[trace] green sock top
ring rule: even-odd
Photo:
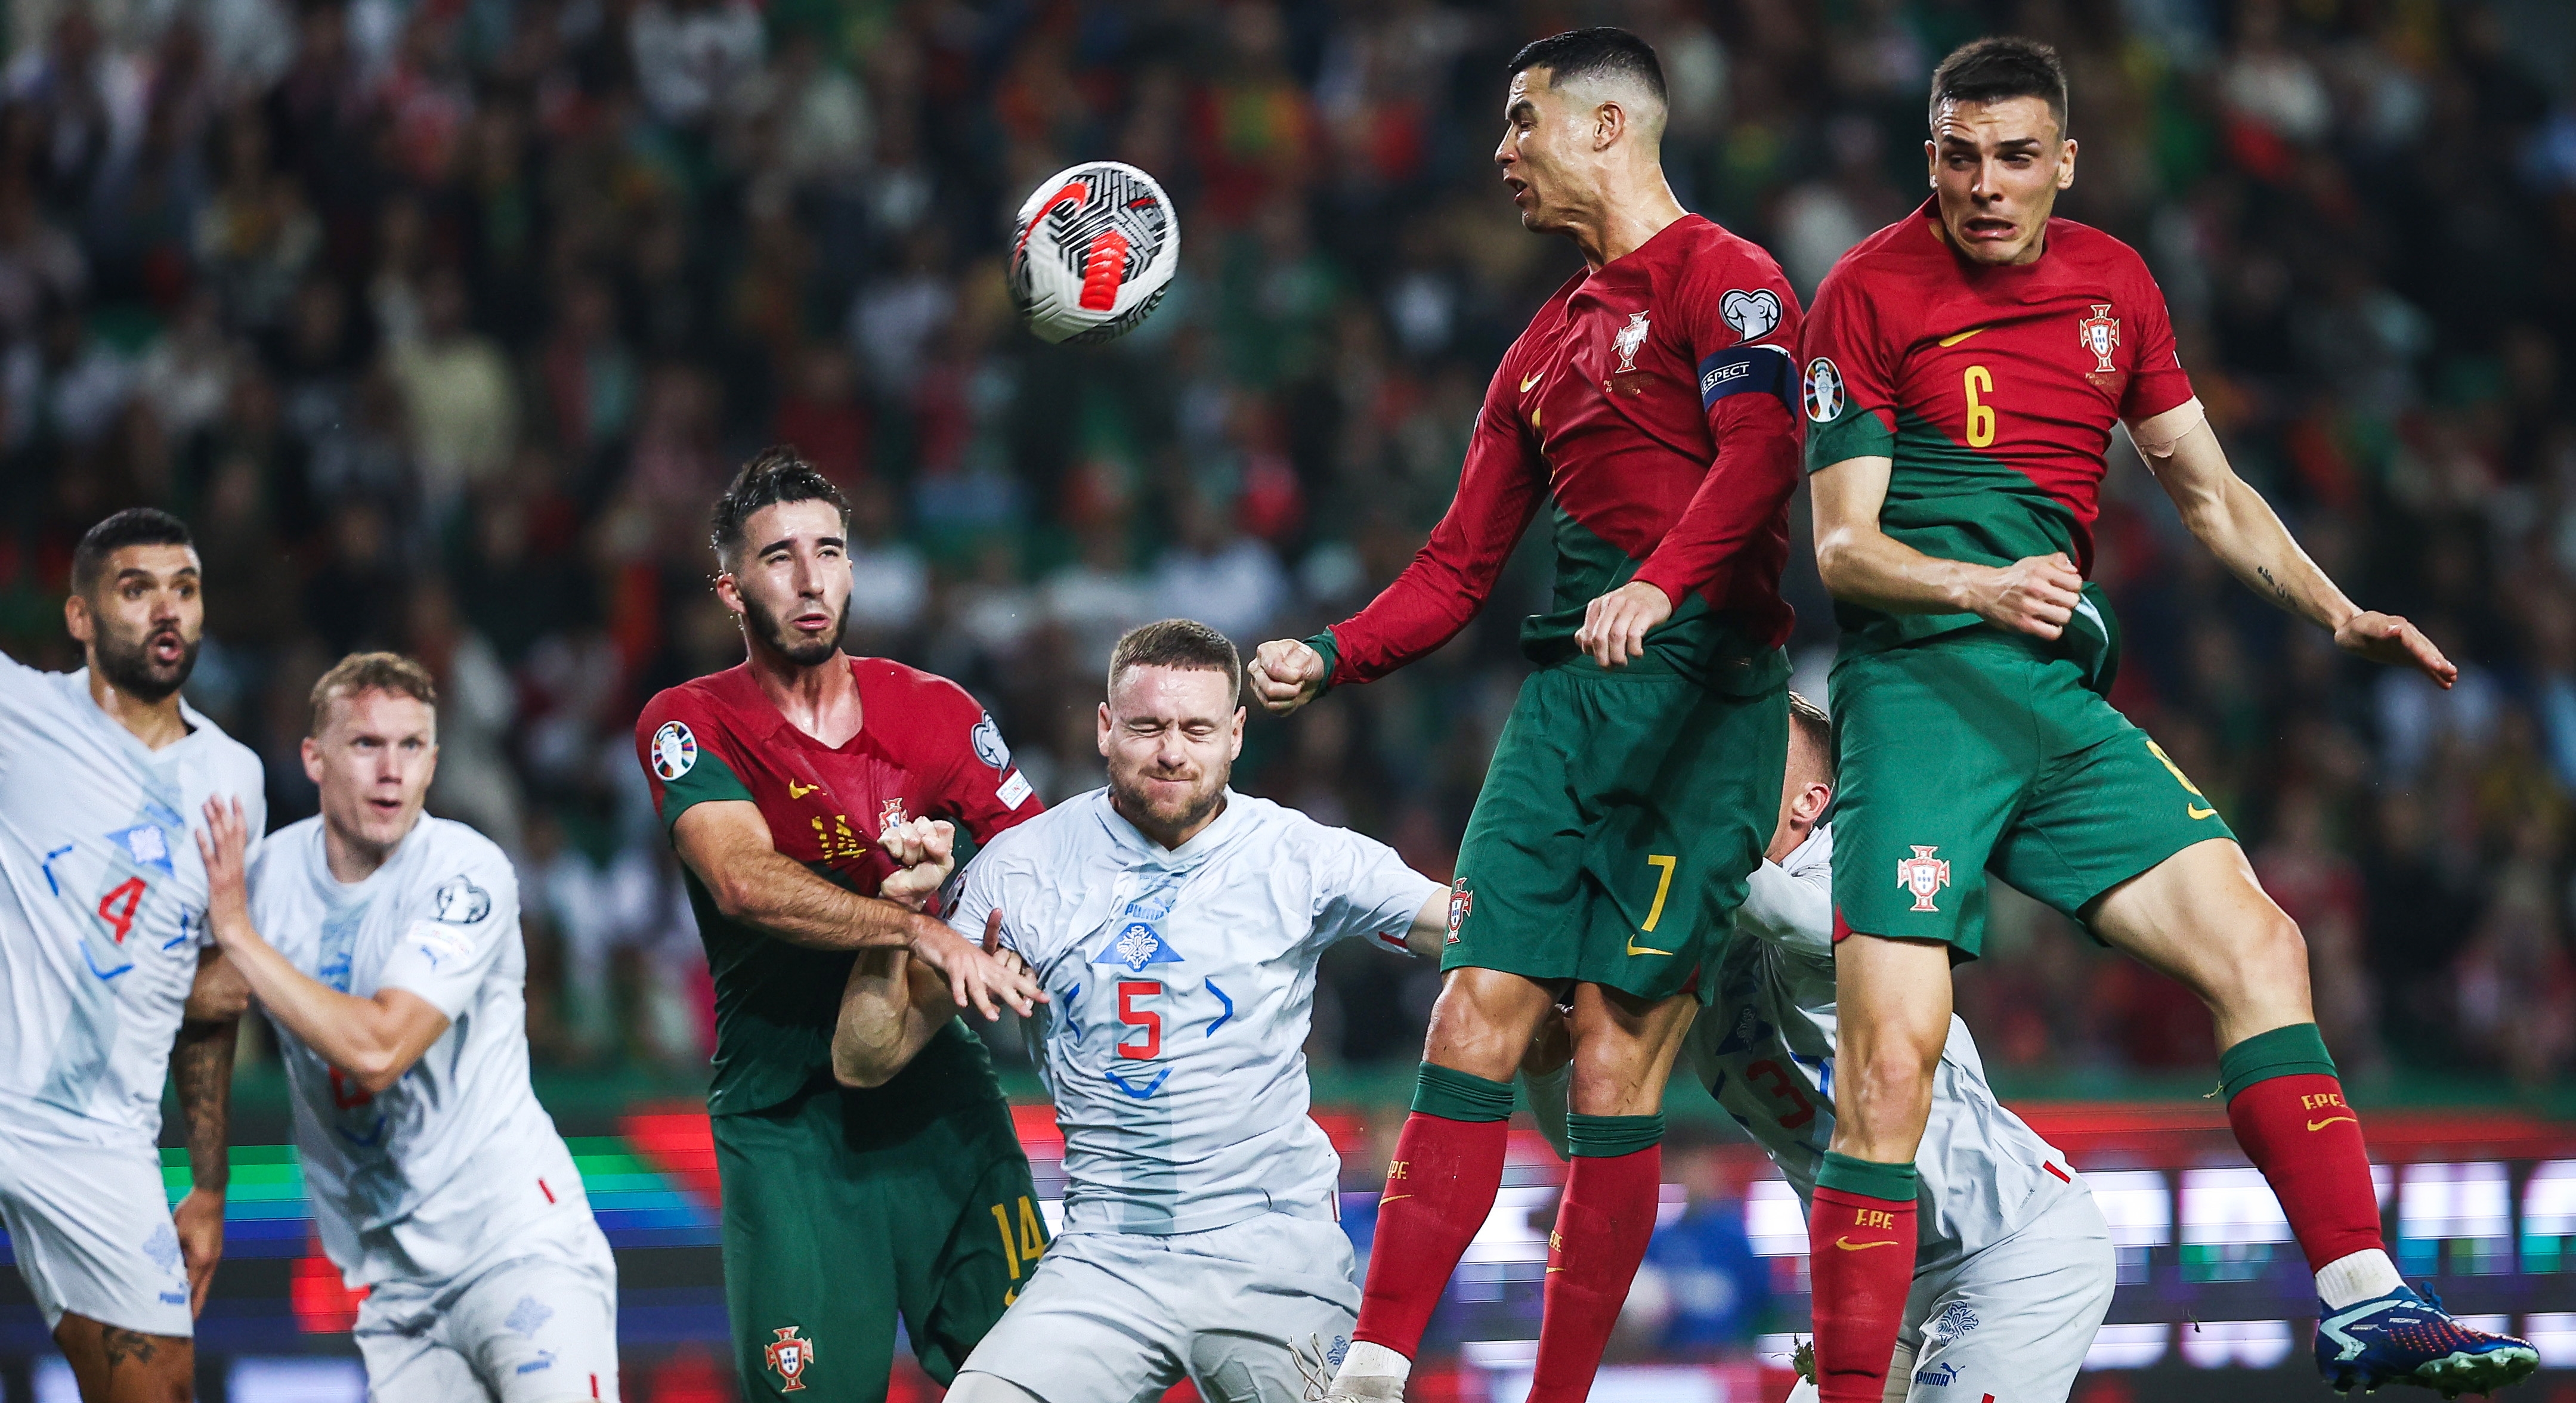
[[[1573,1113],[1566,1117],[1566,1136],[1570,1155],[1605,1158],[1624,1156],[1658,1145],[1665,1133],[1666,1121],[1662,1114],[1639,1116],[1595,1116]]]
[[[1424,1061],[1420,1066],[1411,1108],[1414,1112],[1462,1122],[1489,1122],[1509,1119],[1515,1099],[1511,1083],[1498,1082]]]
[[[1866,1161],[1829,1151],[1824,1157],[1817,1179],[1817,1186],[1895,1203],[1913,1203],[1917,1197],[1920,1178],[1913,1162],[1894,1164]]]
[[[2340,1076],[2315,1022],[2284,1026],[2251,1036],[2220,1053],[2219,1064],[2225,1098],[2230,1101],[2251,1086],[2267,1080],[2294,1075],[2322,1075],[2332,1077]]]

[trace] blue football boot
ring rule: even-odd
[[[2430,1301],[2401,1285],[2397,1290],[2338,1311],[2321,1310],[2314,1355],[2322,1377],[2339,1393],[2370,1392],[2385,1384],[2404,1383],[2432,1389],[2451,1399],[2470,1392],[2484,1394],[2526,1378],[2539,1368],[2539,1353],[2527,1341],[2467,1327],[2446,1314],[2437,1299]]]

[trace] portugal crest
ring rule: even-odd
[[[1910,910],[1917,912],[1936,912],[1940,909],[1934,904],[1935,893],[1951,884],[1950,861],[1933,857],[1938,845],[1911,845],[1914,856],[1897,863],[1897,883],[1900,888],[1911,892],[1916,900]]]
[[[792,1326],[774,1329],[776,1339],[764,1348],[767,1367],[778,1374],[782,1380],[781,1391],[801,1391],[806,1387],[801,1378],[814,1361],[813,1341],[799,1337],[800,1326]]]
[[[1454,881],[1449,903],[1446,944],[1454,944],[1459,941],[1461,929],[1473,906],[1473,896],[1464,877]]]
[[[2091,304],[2092,316],[2079,321],[2079,334],[2082,346],[2093,353],[2098,361],[2094,373],[2114,373],[2118,369],[2111,358],[2120,341],[2119,320],[2112,315],[2112,304]]]
[[[1636,355],[1650,335],[1649,312],[1639,311],[1631,314],[1628,323],[1615,334],[1614,345],[1619,357],[1616,373],[1633,372]]]

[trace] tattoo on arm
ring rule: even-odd
[[[109,1325],[102,1327],[101,1340],[105,1361],[111,1371],[125,1362],[149,1363],[157,1354],[157,1342],[154,1336],[129,1329]]]
[[[2272,591],[2275,600],[2282,608],[2295,610],[2296,605],[2291,593],[2273,574],[2268,567],[2258,565],[2256,573]]]
[[[228,1186],[228,1131],[230,1087],[237,1037],[237,1020],[183,1023],[171,1056],[171,1073],[186,1129],[193,1187],[220,1192]]]

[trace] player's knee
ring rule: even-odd
[[[2308,953],[2303,934],[2295,920],[2267,900],[2260,914],[2248,922],[2236,939],[2222,943],[2223,957],[2203,993],[2210,1003],[2225,1009],[2252,1000],[2276,997],[2287,991],[2306,989],[2308,981]]]
[[[1908,1047],[1882,1045],[1877,1055],[1853,1057],[1847,1048],[1836,1067],[1836,1116],[1856,1130],[1875,1136],[1891,1135],[1902,1138],[1910,1131],[1918,1133],[1927,1118],[1940,1053],[1936,1046],[1928,1062]]]

